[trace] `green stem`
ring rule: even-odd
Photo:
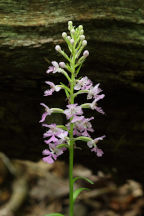
[[[74,153],[74,147],[73,130],[73,123],[71,123],[70,126],[70,140],[69,157],[69,206],[70,204],[69,209],[69,216],[73,216],[74,214],[74,210],[73,193],[74,189],[73,188],[73,169]],[[72,55],[71,66],[72,71],[71,80],[70,87],[71,85],[70,91],[71,89],[70,98],[70,103],[73,104],[74,104],[74,90],[75,74],[75,47],[74,47]],[[72,119],[71,117],[70,122]]]
[[[73,156],[74,156],[73,152],[74,154],[73,149],[73,144],[71,140],[69,151],[69,197],[70,203],[69,212],[70,210],[69,215],[72,216],[73,216],[74,209],[73,196]]]

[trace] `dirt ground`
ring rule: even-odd
[[[57,212],[62,213],[66,216],[68,216],[68,205],[69,201],[68,196],[69,191],[68,182],[68,167],[65,162],[57,161],[51,165],[45,163],[41,161],[37,162],[24,161],[20,160],[9,160],[4,154],[0,153],[0,216],[43,216],[50,213]],[[75,216],[144,216],[144,205],[143,188],[141,184],[129,178],[124,184],[118,184],[110,173],[105,173],[99,170],[95,176],[91,170],[79,164],[74,167],[74,176],[80,176],[87,177],[95,183],[92,185],[82,179],[77,181],[75,185],[75,189],[79,187],[86,187],[90,189],[88,191],[84,191],[79,195],[76,203],[75,204]]]

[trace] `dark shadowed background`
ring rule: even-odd
[[[81,71],[81,77],[86,75],[96,84],[100,82],[106,96],[100,103],[106,113],[105,117],[93,111],[86,112],[88,116],[94,115],[95,119],[93,123],[95,130],[95,137],[106,134],[107,138],[100,144],[105,153],[103,158],[98,158],[85,146],[81,151],[76,149],[75,156],[75,161],[92,168],[94,172],[101,168],[106,171],[116,172],[117,177],[121,180],[128,178],[132,178],[140,181],[144,180],[144,103],[143,101],[144,93],[144,0],[131,1],[129,0],[91,0],[87,1],[57,0],[25,0],[21,1],[11,0],[1,0],[0,5],[0,108],[0,150],[11,158],[26,159],[37,161],[41,158],[41,152],[45,147],[42,137],[43,132],[40,124],[38,123],[43,111],[40,106],[40,102],[45,102],[50,107],[65,107],[66,103],[63,93],[55,93],[54,96],[43,98],[43,91],[47,88],[43,81],[50,80],[57,84],[60,81],[67,82],[61,75],[46,75],[46,71],[52,60],[60,61],[63,60],[59,54],[55,52],[54,46],[59,43],[63,48],[65,46],[60,33],[67,30],[67,21],[72,20],[75,25],[83,24],[90,54]],[[62,123],[66,120],[60,115],[52,115],[47,122],[52,122]],[[61,158],[61,160],[68,161],[68,155],[66,152]],[[86,97],[80,97],[76,100],[82,103],[86,101]],[[79,145],[83,148],[83,143]]]

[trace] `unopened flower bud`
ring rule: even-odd
[[[88,57],[89,55],[89,51],[87,50],[86,49],[83,53],[84,58],[85,57]]]
[[[66,37],[68,38],[66,39],[71,40],[71,37],[69,36]]]
[[[72,21],[68,21],[68,25],[72,25],[74,23]]]
[[[74,39],[71,39],[70,42],[73,46],[74,43]]]
[[[73,24],[72,21],[69,21],[68,24],[68,29],[70,32],[73,27],[72,24]]]
[[[75,32],[74,28],[73,30],[72,28],[71,33],[74,34]]]
[[[85,30],[80,30],[80,34],[83,35],[84,31]]]
[[[79,25],[79,29],[82,30],[83,28],[83,26],[81,25]]]
[[[85,39],[84,41],[83,39],[82,46],[86,46],[87,45],[87,41]]]
[[[60,62],[59,65],[61,68],[65,68],[65,66],[66,66],[64,62]]]
[[[80,37],[80,40],[84,40],[85,38],[84,34],[83,36],[82,34]]]
[[[55,48],[55,50],[59,52],[60,50],[61,52],[61,47],[58,45],[56,45]]]
[[[65,32],[63,32],[62,35],[63,38],[67,37],[67,33]]]

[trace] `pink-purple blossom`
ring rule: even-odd
[[[84,116],[74,116],[71,122],[71,123],[80,122],[84,119]]]
[[[44,138],[51,136],[51,137],[54,136],[58,137],[61,138],[62,137],[62,133],[65,138],[68,134],[68,132],[60,128],[56,127],[56,124],[52,124],[48,125],[47,124],[43,124],[44,127],[48,127],[49,129],[49,130],[45,132],[43,136],[44,136]],[[52,138],[55,139],[54,137]]]
[[[70,118],[78,115],[82,115],[83,113],[82,108],[76,104],[71,104],[66,106],[69,108],[65,110],[64,113],[66,115],[67,119],[71,119]]]
[[[55,90],[57,92],[61,90],[61,87],[57,85],[56,85],[52,82],[48,81],[44,82],[49,85],[51,88],[50,90],[46,90],[44,93],[44,96],[47,96],[52,95],[52,94]]]
[[[90,88],[88,93],[87,98],[88,99],[96,98],[98,94],[102,91],[99,87],[100,84],[99,83],[95,86]]]
[[[43,141],[49,146],[50,151],[48,150],[43,151],[43,155],[47,155],[47,157],[44,157],[43,160],[44,161],[48,163],[53,163],[55,159],[56,160],[59,155],[63,154],[63,152],[67,149],[65,148],[58,148],[56,147],[60,144],[67,143],[67,140],[68,132],[60,128],[58,128],[56,124],[52,124],[48,125],[49,124],[43,124],[44,128],[45,127],[50,129],[44,133],[43,137],[46,138],[50,138],[46,140]]]
[[[102,114],[105,114],[102,108],[97,106],[97,99],[96,99],[91,103],[90,104],[91,109],[93,109],[94,111],[94,109],[98,112]],[[103,97],[104,97],[104,96],[103,95]]]
[[[66,141],[67,140],[68,132],[63,130],[64,131],[57,136],[61,139],[60,140],[61,143]],[[59,144],[60,144],[60,143],[59,142]]]
[[[46,73],[51,73],[52,72],[53,73],[60,72],[59,64],[55,61],[52,61],[52,66],[49,66],[48,71],[47,69]]]
[[[40,121],[38,122],[44,122],[47,115],[51,115],[52,111],[51,110],[48,106],[43,103],[41,103],[39,104],[45,107],[45,111],[42,115],[42,117]]]
[[[99,95],[95,95],[94,98],[96,102],[104,98],[106,96],[103,94]]]
[[[52,143],[50,142],[56,143],[58,140],[55,135],[52,135],[50,138],[50,139],[43,141],[47,144]]]
[[[43,150],[42,154],[47,157],[43,157],[43,161],[47,163],[52,164],[54,161],[55,159],[56,161],[57,157],[54,153],[54,152],[48,150],[48,149],[44,149],[46,150]]]
[[[90,117],[92,118],[84,118],[81,123],[81,130],[80,131],[82,132],[82,136],[90,136],[88,132],[89,131],[90,132],[94,132],[94,128],[93,130],[92,125],[90,121],[94,119],[94,117]]]
[[[98,157],[101,157],[104,153],[101,148],[100,150],[98,147],[95,147],[91,149],[92,153],[94,151]]]
[[[90,120],[94,119],[94,117],[90,117],[92,118],[84,118],[80,121],[76,122],[75,125],[78,131],[79,130],[80,131],[82,136],[86,136],[90,137],[89,133],[88,134],[88,130],[90,132],[93,132],[94,131],[92,127],[92,123],[91,125]]]
[[[57,145],[62,143],[66,143],[68,134],[68,131],[66,131],[62,129],[57,127],[56,124],[46,125],[48,124],[44,124],[42,125],[49,128],[49,130],[44,133],[43,137],[46,138],[51,137],[43,142],[45,142],[45,143],[49,145],[49,147],[52,145],[56,147]]]
[[[95,139],[88,142],[87,143],[88,147],[91,148],[92,153],[93,151],[98,155],[96,156],[101,157],[104,153],[101,148],[100,150],[97,146],[97,144],[101,139],[102,141],[105,137],[105,135],[103,135],[103,136],[95,138]]]
[[[47,163],[52,164],[57,158],[59,156],[64,153],[65,148],[59,149],[56,147],[54,146],[56,145],[49,145],[50,150],[47,149],[43,150],[42,154],[47,157],[43,157],[43,161]]]
[[[89,148],[91,148],[99,142],[99,140],[103,140],[106,136],[104,134],[103,136],[95,138],[94,140],[88,142],[87,144]]]
[[[78,80],[77,81],[76,85],[74,87],[75,90],[81,90],[79,89],[83,90],[87,90],[90,89],[91,85],[92,87],[92,81],[90,79],[89,80],[87,76],[83,77],[82,79]]]
[[[83,117],[85,116],[75,116],[72,120],[71,122],[74,123],[74,135],[81,136],[91,137],[90,136],[88,132],[92,132],[94,131],[92,127],[92,124],[90,122],[93,118],[94,120],[94,117],[88,118]],[[70,123],[67,124],[68,128],[70,128]]]
[[[60,149],[56,147],[53,149],[53,150],[57,156],[57,157],[63,154],[66,149],[67,148],[60,148]]]

